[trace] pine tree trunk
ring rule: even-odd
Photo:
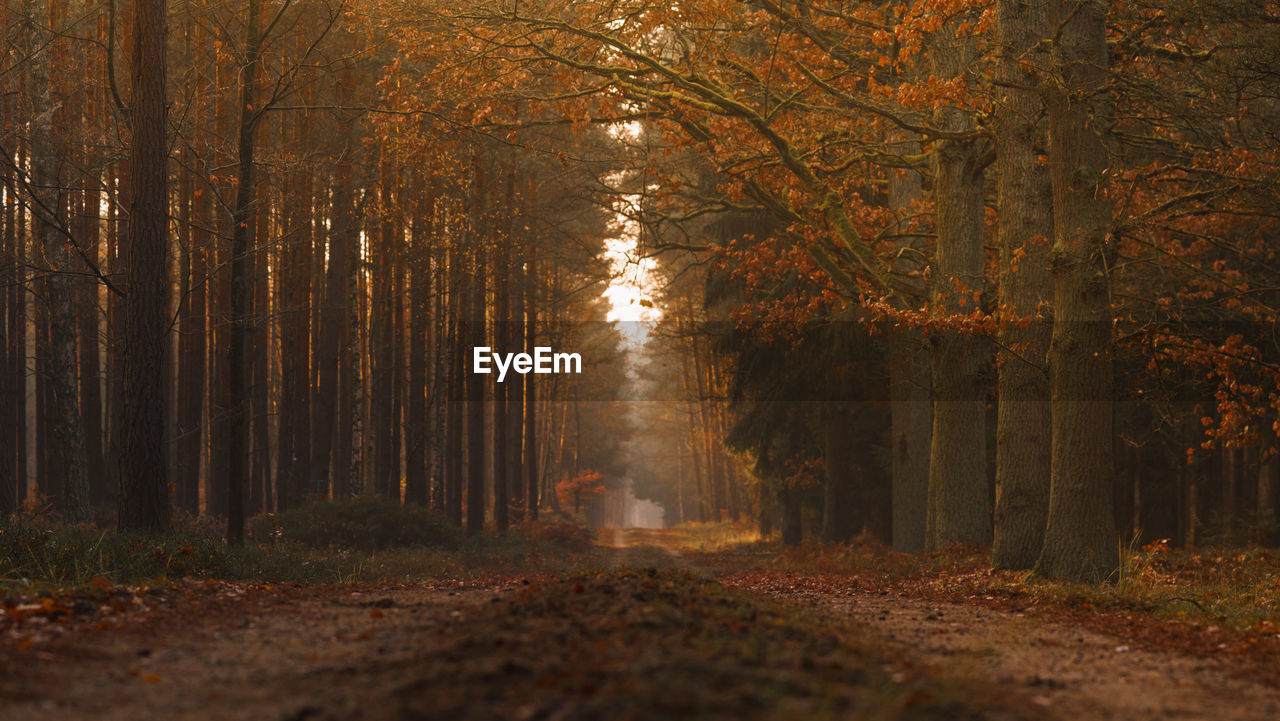
[[[485,382],[488,377],[477,373],[470,366],[470,354],[468,354],[467,393],[467,474],[466,529],[469,534],[479,534],[483,529],[486,507],[485,428]],[[485,345],[486,333],[486,293],[485,254],[482,248],[486,238],[480,233],[474,239],[471,291],[467,349]]]
[[[180,298],[177,378],[175,405],[175,454],[174,473],[175,507],[193,515],[199,512],[199,490],[201,419],[203,410],[205,338],[205,264],[203,260],[207,239],[196,227],[207,220],[199,213],[202,205],[193,195],[193,172],[183,172],[180,177],[179,226],[181,230],[179,273]],[[198,161],[188,156],[187,163],[192,168],[199,166]]]
[[[392,486],[398,486],[398,478],[392,479],[391,437],[392,433],[392,393],[394,366],[392,273],[395,238],[395,225],[393,220],[392,188],[394,173],[393,161],[385,148],[379,162],[380,178],[379,188],[380,212],[377,235],[370,237],[374,249],[372,254],[375,267],[370,313],[371,379],[369,404],[371,422],[369,427],[373,452],[372,465],[374,494],[392,496]]]
[[[537,385],[531,373],[525,376],[524,401],[524,456],[523,469],[526,481],[526,500],[530,520],[538,520],[540,488],[537,424]],[[527,239],[526,271],[524,277],[525,284],[523,298],[525,307],[524,330],[524,352],[532,354],[537,342],[538,298],[537,241],[531,234]],[[557,501],[552,491],[552,503]]]
[[[513,379],[509,378],[508,405],[506,416],[508,427],[507,436],[508,442],[507,477],[503,482],[507,483],[513,512],[513,520],[520,521],[524,515],[526,503],[526,488],[522,471],[523,451],[524,401],[527,375],[518,375]],[[525,331],[525,279],[519,252],[510,264],[508,283],[510,306],[508,317],[508,342],[512,352],[522,348]],[[518,229],[509,241],[515,249],[523,246],[526,236],[523,229]]]
[[[240,71],[237,186],[233,214],[230,268],[230,307],[227,350],[229,366],[227,375],[229,436],[226,450],[229,460],[225,484],[227,503],[227,540],[233,544],[243,543],[245,517],[245,496],[249,467],[249,379],[250,367],[249,328],[253,289],[251,282],[250,226],[253,209],[255,132],[257,124],[255,91],[260,67],[261,38],[260,33],[261,0],[249,0],[245,46],[245,62]]]
[[[100,349],[99,307],[98,296],[99,284],[96,278],[87,276],[77,281],[77,319],[79,340],[80,400],[84,433],[90,504],[106,502],[112,496],[103,489],[106,483],[103,437]],[[100,252],[100,243],[98,222],[100,194],[95,188],[83,191],[81,204],[78,210],[79,220],[77,236],[82,250],[97,263]]]
[[[310,326],[312,299],[312,206],[310,175],[306,170],[290,173],[283,201],[284,231],[279,252],[281,261],[276,267],[276,314],[280,327],[280,396],[276,452],[277,504],[280,511],[296,506],[309,494],[316,491],[311,481],[327,478],[329,473],[314,476],[310,473],[312,464],[311,389],[312,336]],[[299,120],[293,130],[295,143],[302,144],[307,138],[305,125]]]
[[[168,325],[166,295],[167,284],[168,222],[166,116],[166,0],[136,0],[134,7],[133,46],[133,98],[131,106],[130,176],[128,237],[129,277],[125,332],[124,387],[119,524],[121,530],[163,530],[169,526],[170,512],[166,456],[165,337]]]
[[[0,518],[4,518],[17,509],[19,480],[18,471],[18,445],[23,440],[19,434],[21,414],[25,412],[25,376],[18,372],[18,337],[25,334],[25,324],[16,312],[16,294],[23,286],[19,273],[20,249],[17,242],[16,226],[19,208],[10,193],[5,193],[0,232]],[[6,187],[12,187],[12,171],[6,170],[4,179]],[[0,122],[7,121],[9,116],[7,102],[5,102]]]
[[[354,240],[353,198],[350,162],[344,157],[335,167],[329,213],[328,258],[314,361],[317,368],[317,385],[313,410],[310,473],[310,479],[328,479],[335,498],[339,495],[335,480],[340,473],[345,476],[345,466],[331,466],[336,435],[346,431],[337,421],[337,409],[341,397],[339,382],[341,362],[344,351],[342,340],[348,321],[348,285],[350,281],[351,246]]]
[[[272,304],[269,274],[269,246],[266,236],[266,227],[269,222],[269,200],[266,211],[259,210],[259,193],[256,187],[250,205],[254,209],[249,216],[253,293],[249,325],[250,361],[251,368],[249,392],[251,434],[250,451],[250,474],[245,517],[272,510],[274,485],[272,458],[271,425],[274,416],[270,411],[274,399],[278,408],[281,400],[273,385],[271,335]]]
[[[509,524],[509,480],[510,442],[508,436],[511,428],[508,420],[510,388],[520,375],[510,373],[503,382],[495,382],[493,394],[492,444],[494,513],[495,524],[499,533],[505,533]],[[505,203],[506,223],[501,237],[495,237],[494,262],[494,347],[501,353],[511,352],[510,291],[511,246],[514,226],[514,173],[507,173]]]
[[[31,84],[35,91],[30,128],[30,166],[34,239],[49,273],[45,284],[48,312],[49,337],[45,367],[49,399],[46,411],[53,442],[48,447],[50,461],[59,464],[59,474],[46,474],[46,485],[56,485],[63,519],[73,524],[89,520],[89,492],[83,421],[80,409],[76,339],[75,278],[67,243],[77,240],[66,237],[66,199],[59,168],[58,153],[66,147],[66,138],[55,138],[55,118],[61,118],[59,99],[54,97],[51,70],[53,43],[47,44],[42,32],[33,32],[33,51],[30,64]],[[53,29],[53,4],[44,4],[37,19],[41,28]]]
[[[448,367],[449,371],[445,455],[445,482],[444,507],[447,516],[454,525],[462,526],[463,419],[466,413],[466,345],[469,340],[469,327],[465,320],[469,313],[470,298],[469,283],[463,252],[453,244],[449,253],[450,295],[450,327]]]
[[[427,329],[432,320],[430,259],[433,245],[434,221],[434,178],[429,190],[421,172],[415,170],[413,177],[415,203],[411,234],[412,249],[407,265],[410,273],[410,289],[408,349],[409,355],[406,419],[406,461],[405,502],[425,506],[429,504],[428,439],[427,367],[432,359],[428,351]]]

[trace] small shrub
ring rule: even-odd
[[[412,505],[403,505],[390,499],[370,495],[336,501],[317,501],[280,513],[257,517],[250,523],[250,535],[258,543],[285,541],[316,548],[339,548],[365,551],[410,547],[457,548],[460,535],[444,516],[432,510]]]

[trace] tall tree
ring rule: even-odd
[[[475,164],[474,181],[471,190],[471,258],[467,335],[470,339],[465,347],[469,359],[475,358],[469,350],[486,344],[487,288],[486,266],[489,261],[492,239],[489,235],[492,225],[489,215],[488,186],[482,163],[478,158]],[[466,527],[468,533],[478,533],[483,529],[486,505],[485,412],[485,377],[471,368],[467,376],[467,454]]]
[[[933,549],[959,543],[982,545],[990,541],[991,532],[986,465],[986,379],[991,348],[984,337],[948,329],[936,334],[932,356],[933,424],[929,474],[928,543]],[[942,314],[962,317],[978,308],[985,283],[983,178],[986,164],[983,141],[964,135],[973,133],[973,119],[960,108],[945,105],[935,113],[935,125],[954,137],[936,140],[933,152],[937,242],[933,294]],[[964,77],[976,53],[975,40],[955,29],[956,19],[935,36],[929,50],[936,76],[945,81]]]
[[[262,110],[256,104],[256,93],[261,62],[261,0],[248,0],[244,46],[238,86],[239,93],[238,152],[236,192],[232,214],[232,236],[229,274],[230,308],[227,351],[229,359],[227,382],[229,398],[228,423],[230,429],[227,451],[230,460],[225,481],[227,504],[227,539],[234,544],[242,543],[244,534],[245,507],[250,455],[248,416],[250,359],[249,338],[253,289],[251,276],[250,237],[251,214],[255,212],[253,205],[255,174],[255,138]]]
[[[1112,203],[1104,188],[1109,155],[1104,141],[1111,113],[1108,97],[1108,57],[1105,7],[1095,0],[1048,0],[1049,28],[1057,28],[1052,53],[1052,75],[1046,95],[1055,234],[1052,255],[1054,319],[1050,349],[1050,383],[1052,407],[1051,489],[1044,545],[1036,568],[1047,575],[1086,581],[1104,581],[1118,566],[1118,552],[1112,511],[1113,455],[1113,392],[1111,284],[1110,275],[1115,249],[1112,234]]]
[[[166,308],[168,258],[168,188],[166,128],[166,55],[167,25],[165,0],[136,0],[133,18],[132,83],[129,194],[130,207],[128,228],[129,280],[126,311],[124,371],[125,403],[122,421],[120,523],[121,530],[164,530],[170,519],[168,472],[165,453],[166,411],[164,362],[167,325]]]
[[[78,380],[75,275],[69,246],[77,240],[71,233],[67,220],[68,190],[65,186],[65,159],[61,154],[67,147],[65,107],[51,72],[53,64],[66,59],[55,56],[55,51],[65,46],[57,41],[64,9],[55,3],[41,3],[38,10],[28,8],[28,46],[32,100],[29,143],[30,165],[28,186],[33,217],[34,244],[42,257],[46,278],[43,284],[48,330],[43,382],[46,393],[46,412],[42,417],[54,443],[45,445],[49,467],[57,463],[59,473],[42,473],[46,490],[56,485],[64,519],[79,523],[89,519],[89,491],[83,420],[81,415]]]
[[[1052,279],[1049,274],[1049,248],[1053,234],[1052,193],[1048,165],[1041,161],[1047,151],[1043,100],[1037,83],[1045,64],[1040,44],[1047,29],[1044,4],[1004,0],[998,1],[996,33],[999,81],[998,111],[994,116],[998,166],[997,190],[999,265],[999,361],[996,445],[996,498],[994,516],[993,563],[1011,569],[1032,568],[1040,553],[1048,508],[1050,467],[1050,413],[1046,359],[1050,328],[1046,308]]]

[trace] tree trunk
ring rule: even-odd
[[[3,227],[0,231],[0,518],[4,518],[17,509],[19,480],[18,471],[18,446],[26,441],[19,432],[21,415],[25,412],[25,375],[21,371],[18,339],[26,334],[25,322],[17,312],[17,294],[24,291],[24,280],[19,274],[21,252],[16,231],[19,208],[11,193],[6,192],[2,212]],[[5,187],[12,187],[12,171],[5,171]],[[9,118],[6,111],[1,121]]]
[[[783,488],[778,491],[778,497],[782,512],[781,534],[783,546],[794,547],[799,546],[803,539],[801,494],[799,490],[790,488]]]
[[[430,180],[431,188],[427,187],[421,172],[416,170],[413,177],[415,202],[411,236],[412,248],[408,263],[410,274],[410,291],[408,344],[409,356],[406,420],[406,461],[405,502],[425,506],[429,504],[428,439],[427,365],[432,359],[428,352],[427,329],[432,320],[430,259],[432,250],[434,227],[434,179]]]
[[[827,543],[844,543],[850,541],[861,531],[864,524],[864,509],[859,490],[859,482],[852,455],[853,448],[850,427],[853,421],[851,409],[844,403],[828,402],[823,404],[823,416],[821,420],[824,431],[823,445],[825,473],[822,540]]]
[[[260,26],[261,0],[248,0],[245,52],[245,61],[240,73],[237,186],[233,214],[230,268],[230,311],[228,337],[228,417],[229,435],[227,449],[229,460],[225,485],[227,501],[227,540],[233,544],[243,543],[245,515],[244,503],[249,459],[249,425],[246,410],[250,399],[248,394],[250,311],[253,291],[250,276],[250,228],[253,200],[255,135],[257,124],[255,91],[259,72],[261,48]]]
[[[928,548],[939,548],[958,543],[980,545],[991,541],[986,444],[987,375],[990,358],[990,345],[978,335],[957,331],[942,331],[933,338],[932,375],[934,406],[929,472]],[[934,300],[946,314],[968,314],[978,308],[984,284],[984,220],[982,147],[977,140],[938,140],[933,147],[937,225],[937,253],[934,277]],[[949,78],[961,74],[971,53],[967,40],[936,39],[933,55],[939,77]],[[972,121],[961,109],[945,108],[937,112],[936,123],[948,132],[972,131]]]
[[[134,7],[131,124],[128,227],[129,277],[125,332],[124,387],[119,524],[121,530],[164,530],[169,526],[170,512],[165,442],[166,426],[165,369],[166,301],[168,240],[166,109],[166,0],[136,0]]]
[[[537,441],[537,384],[532,373],[525,376],[524,401],[524,461],[523,466],[526,482],[526,496],[529,518],[536,521],[538,517],[540,486]],[[523,300],[525,308],[524,329],[524,352],[532,354],[537,342],[538,302],[537,240],[530,234],[527,238],[526,270],[524,277],[525,282]],[[555,502],[554,490],[551,498]]]
[[[212,240],[205,227],[210,220],[210,193],[202,192],[193,196],[194,172],[183,172],[184,193],[189,199],[183,224],[185,240],[180,272],[185,290],[179,325],[178,397],[175,408],[176,476],[174,480],[177,507],[193,515],[199,512],[199,488],[201,457],[201,431],[204,408],[205,361],[206,353],[206,276],[209,271],[206,254]],[[199,159],[190,158],[192,168],[200,167]]]
[[[393,218],[392,187],[394,180],[394,162],[389,156],[389,150],[384,146],[379,163],[380,179],[378,190],[380,202],[377,234],[369,237],[375,269],[372,279],[373,287],[370,311],[370,362],[371,382],[369,402],[371,422],[369,427],[373,451],[372,465],[374,494],[389,496],[399,497],[398,478],[393,478],[392,437],[393,413],[392,393],[394,365],[392,273],[397,231]]]
[[[281,401],[273,386],[271,333],[272,303],[269,273],[269,246],[265,230],[270,221],[267,213],[258,211],[258,194],[256,186],[249,206],[254,209],[248,217],[250,244],[253,265],[251,273],[253,287],[248,340],[250,345],[249,418],[251,426],[249,495],[245,508],[245,517],[272,510],[274,482],[272,463],[272,400]]]
[[[508,420],[510,387],[520,375],[514,373],[502,382],[495,382],[493,394],[492,444],[494,513],[495,525],[499,533],[505,533],[509,524],[509,477],[510,445],[508,434],[511,428]],[[507,173],[505,200],[506,224],[501,237],[495,237],[494,262],[494,345],[499,353],[511,352],[510,291],[511,246],[513,226],[514,173]]]
[[[51,467],[56,462],[60,473],[45,473],[46,487],[57,484],[59,505],[65,522],[77,523],[89,521],[89,491],[83,420],[80,408],[76,339],[75,283],[68,244],[77,240],[66,236],[66,200],[57,153],[65,149],[68,139],[56,137],[55,118],[62,118],[60,100],[54,96],[51,67],[54,44],[44,37],[44,30],[55,31],[54,20],[56,16],[53,4],[45,3],[33,23],[30,74],[34,97],[30,127],[30,166],[34,238],[48,273],[45,285],[48,310],[49,337],[45,367],[47,371],[45,378],[49,394],[46,412],[53,443],[46,446]]]
[[[926,544],[926,513],[928,502],[928,474],[932,427],[931,385],[929,351],[917,329],[889,329],[891,435],[890,450],[892,461],[892,543],[895,550],[908,553],[922,552]],[[913,203],[922,196],[921,176],[913,170],[890,174],[888,190],[889,206],[898,217],[897,225],[900,239],[897,243],[893,271],[901,278],[917,278],[925,264],[921,259],[921,251],[910,237],[909,215],[913,210]],[[895,144],[898,152],[905,155],[920,153],[919,141],[910,139]],[[918,294],[925,294],[922,286]]]
[[[466,379],[467,387],[467,477],[466,526],[468,534],[477,534],[483,529],[486,508],[485,427],[485,392],[484,381],[489,377],[475,372],[474,368],[470,368]],[[486,336],[485,307],[486,293],[485,254],[482,248],[485,239],[478,235],[474,238],[477,247],[473,249],[471,292],[467,349],[484,345]]]
[[[1030,569],[1039,557],[1048,510],[1050,463],[1050,410],[1046,361],[1051,325],[1041,314],[1050,299],[1049,247],[1053,233],[1052,190],[1047,166],[1038,160],[1046,151],[1047,141],[1042,122],[1044,103],[1036,89],[1037,73],[1023,65],[1028,61],[1041,68],[1045,60],[1034,52],[1046,31],[1044,5],[1016,0],[1000,0],[997,6],[997,31],[1002,98],[995,116],[998,174],[999,307],[1012,318],[1002,318],[999,333],[998,415],[996,437],[996,498],[994,518],[993,564],[1003,568]]]
[[[77,289],[80,383],[80,400],[85,444],[90,504],[106,502],[112,495],[105,492],[106,478],[103,439],[101,372],[99,351],[101,334],[99,324],[98,280],[90,275],[77,280]],[[97,264],[100,253],[100,244],[98,218],[101,195],[97,188],[82,191],[82,203],[78,209],[79,219],[77,237],[84,252]]]
[[[514,379],[508,378],[509,385],[506,416],[508,428],[507,433],[507,478],[502,480],[508,487],[514,522],[522,520],[526,504],[526,489],[522,470],[523,449],[522,445],[525,390],[527,375],[517,375]],[[508,343],[512,352],[523,347],[525,330],[525,280],[520,255],[516,252],[510,263],[507,285],[510,298],[510,306],[508,314]],[[526,233],[519,229],[508,240],[512,247],[517,249],[526,241]]]
[[[1112,510],[1113,454],[1113,383],[1110,293],[1110,257],[1115,253],[1111,236],[1112,206],[1102,189],[1108,158],[1103,138],[1110,113],[1107,101],[1108,57],[1104,8],[1099,3],[1050,0],[1049,27],[1059,29],[1053,55],[1054,77],[1047,92],[1055,229],[1052,257],[1055,314],[1050,351],[1052,418],[1051,492],[1044,547],[1036,568],[1047,576],[1086,581],[1103,581],[1117,569],[1118,555]]]
[[[276,313],[280,327],[280,395],[278,411],[278,434],[276,447],[277,505],[280,511],[299,505],[308,494],[317,492],[311,481],[328,477],[327,469],[323,475],[311,475],[312,462],[311,365],[313,357],[310,323],[312,300],[312,199],[310,174],[303,169],[289,174],[287,187],[283,189],[284,232],[279,253],[281,261],[275,269]],[[299,119],[293,129],[295,143],[302,144],[307,140],[305,124]]]
[[[349,318],[348,302],[352,251],[355,233],[351,168],[349,160],[344,155],[335,168],[329,215],[328,261],[323,292],[321,316],[314,360],[317,370],[317,386],[313,406],[310,479],[328,479],[335,498],[339,495],[336,485],[337,476],[346,474],[346,466],[335,467],[330,463],[334,456],[335,434],[349,433],[349,428],[340,427],[336,413],[341,395],[339,380],[344,350],[342,341]]]
[[[462,526],[463,419],[466,412],[465,396],[466,380],[466,345],[469,340],[468,327],[464,319],[469,312],[470,293],[463,252],[451,243],[449,255],[450,292],[449,297],[449,355],[447,363],[449,370],[444,471],[446,483],[444,501],[445,514],[455,526]]]

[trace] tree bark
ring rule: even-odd
[[[450,291],[449,296],[449,332],[447,365],[449,377],[446,387],[448,394],[444,467],[445,482],[444,505],[446,515],[455,526],[462,526],[463,419],[466,412],[465,396],[466,378],[466,344],[469,338],[467,324],[463,321],[469,312],[469,287],[463,253],[455,243],[450,246],[449,257]]]
[[[1003,317],[999,331],[998,410],[996,438],[996,496],[994,518],[993,564],[1012,569],[1030,569],[1039,557],[1048,510],[1050,466],[1050,411],[1046,360],[1051,326],[1046,315],[1050,289],[1049,248],[1053,233],[1052,192],[1048,167],[1038,159],[1048,150],[1043,122],[1044,102],[1036,87],[1045,59],[1036,50],[1047,28],[1044,5],[1016,0],[1001,0],[997,5],[997,35],[1001,97],[995,119],[998,171],[999,308]]]
[[[522,444],[526,375],[520,375],[508,380],[510,384],[507,402],[507,478],[503,480],[508,486],[514,521],[521,521],[524,514],[526,503],[526,489],[522,472],[523,448]],[[508,282],[510,305],[508,316],[508,342],[512,350],[523,348],[525,329],[525,282],[521,254],[512,252]],[[517,229],[508,242],[517,249],[526,243],[526,235],[523,229]]]
[[[261,53],[260,21],[261,9],[260,0],[248,0],[245,48],[245,61],[240,70],[237,185],[233,214],[230,268],[230,310],[227,351],[229,360],[227,379],[229,400],[228,417],[229,435],[227,449],[229,460],[225,484],[227,501],[227,540],[233,544],[243,543],[245,516],[244,497],[248,475],[250,426],[246,412],[249,401],[249,331],[253,289],[250,276],[251,262],[249,245],[251,216],[255,211],[253,204],[255,134],[257,126],[256,89]]]
[[[310,475],[312,479],[329,479],[332,493],[339,496],[336,481],[338,475],[345,475],[345,467],[335,468],[331,465],[335,435],[347,431],[338,424],[337,409],[341,396],[339,378],[344,347],[342,342],[349,315],[348,310],[351,250],[354,240],[353,195],[350,161],[343,154],[334,171],[329,214],[328,257],[314,362],[317,368],[317,387],[313,406]]]
[[[50,466],[57,463],[59,474],[45,473],[45,490],[56,484],[63,520],[73,523],[88,522],[90,501],[83,421],[80,407],[76,336],[75,284],[68,244],[66,214],[67,201],[58,154],[68,141],[55,129],[55,119],[63,116],[61,100],[54,95],[51,67],[54,44],[44,37],[44,31],[55,32],[55,9],[53,3],[44,3],[38,16],[32,16],[30,77],[34,93],[30,129],[30,169],[34,239],[46,266],[47,277],[45,284],[49,330],[45,379],[49,394],[46,412],[53,443],[46,446]]]
[[[942,548],[955,543],[981,545],[991,541],[986,444],[986,403],[990,347],[982,337],[961,331],[943,331],[933,336],[932,379],[934,406],[929,472],[928,548]],[[933,144],[937,243],[934,279],[934,299],[943,313],[963,315],[978,309],[984,284],[984,219],[982,145],[977,140],[938,140]],[[932,55],[938,76],[948,78],[962,74],[972,51],[967,40],[935,38]],[[934,121],[943,129],[954,132],[973,130],[973,122],[964,111],[953,108],[939,109]]]
[[[928,479],[932,426],[931,384],[929,350],[917,329],[889,329],[891,425],[890,449],[892,460],[892,542],[895,550],[908,553],[924,551],[926,543],[926,512],[928,504]],[[889,205],[898,217],[897,225],[900,234],[893,269],[896,275],[906,278],[916,277],[925,265],[921,260],[921,251],[910,238],[908,218],[915,202],[922,196],[922,182],[919,174],[912,170],[890,174],[888,190]],[[896,144],[903,155],[920,153],[919,142],[912,139]]]
[[[128,227],[129,277],[125,330],[124,385],[119,529],[161,531],[169,527],[170,511],[165,442],[166,426],[165,369],[166,301],[168,241],[166,110],[166,0],[136,0],[134,7],[130,160],[129,191],[130,207]]]
[[[435,180],[426,181],[420,171],[414,171],[415,202],[411,236],[412,249],[408,263],[410,274],[410,306],[408,343],[409,357],[406,417],[406,463],[405,502],[425,506],[429,504],[428,435],[427,366],[432,359],[428,352],[427,329],[432,320],[430,261],[433,244],[434,228]]]
[[[16,231],[19,208],[11,193],[6,192],[2,212],[3,227],[0,231],[0,518],[4,518],[17,509],[19,480],[18,469],[18,446],[26,439],[19,433],[21,416],[25,413],[25,375],[21,371],[18,338],[25,335],[25,321],[17,312],[17,294],[24,291],[24,282],[19,273],[21,252]],[[5,188],[12,188],[12,171],[5,170]],[[2,107],[5,112],[0,121],[7,120],[9,114],[7,101]]]
[[[504,206],[506,221],[501,237],[495,237],[494,262],[494,345],[498,352],[511,352],[511,251],[514,223],[514,173],[507,174]],[[494,385],[493,398],[492,441],[494,514],[495,525],[499,533],[505,533],[509,524],[509,492],[510,433],[509,412],[510,385],[518,381],[519,375],[509,375],[505,381]]]
[[[466,379],[467,387],[467,474],[466,529],[469,534],[479,534],[483,529],[486,507],[485,428],[485,381],[488,377],[475,372],[475,368],[470,368]],[[468,358],[473,358],[469,349],[486,344],[486,292],[485,253],[483,249],[486,239],[480,232],[474,238],[472,277],[470,291],[468,342],[466,347]],[[487,227],[482,223],[477,223],[481,227]]]
[[[526,482],[526,499],[529,519],[538,520],[540,486],[538,455],[537,416],[537,385],[531,373],[525,376],[524,399],[524,455],[523,470]],[[538,299],[537,240],[530,234],[526,240],[526,264],[523,299],[525,308],[524,327],[524,352],[532,354],[537,341]]]
[[[395,345],[393,339],[393,259],[397,242],[397,230],[393,215],[392,189],[395,173],[394,161],[385,145],[379,161],[380,182],[378,188],[380,203],[376,237],[371,235],[372,256],[376,268],[372,279],[373,287],[370,318],[370,431],[373,450],[372,467],[374,493],[399,499],[399,478],[394,478],[392,453],[393,413],[392,391],[395,362]]]
[[[1054,75],[1046,94],[1054,204],[1055,235],[1052,256],[1055,313],[1050,350],[1052,421],[1051,493],[1044,546],[1036,568],[1047,576],[1097,582],[1107,579],[1119,565],[1112,510],[1113,457],[1113,383],[1110,293],[1110,263],[1115,249],[1111,234],[1112,206],[1102,187],[1108,164],[1103,138],[1110,113],[1107,100],[1108,56],[1104,7],[1095,1],[1049,0],[1049,27],[1059,29],[1053,51]]]
[[[782,512],[781,525],[782,542],[784,546],[793,547],[799,546],[803,540],[803,529],[802,525],[803,513],[799,490],[791,488],[780,488],[777,493]]]
[[[853,457],[853,445],[851,435],[852,413],[847,404],[836,402],[823,403],[823,414],[822,423],[824,431],[823,443],[825,472],[822,539],[825,543],[844,543],[850,541],[861,531],[864,524],[864,511],[857,474]]]

